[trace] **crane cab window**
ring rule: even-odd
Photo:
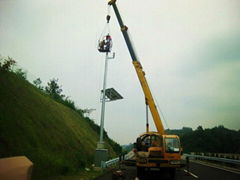
[[[161,147],[162,143],[162,141],[160,137],[155,135],[152,135],[151,138],[151,146],[154,147]]]
[[[180,150],[180,144],[178,139],[176,138],[165,138],[166,153],[167,152],[172,153],[179,152]]]
[[[162,145],[162,138],[160,136],[152,135],[147,135],[143,137],[142,136],[141,143],[141,149],[144,151],[148,151],[148,148],[151,147],[161,147]]]

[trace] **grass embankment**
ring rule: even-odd
[[[94,131],[87,120],[82,117],[76,112],[69,108],[55,101],[25,80],[10,72],[1,72],[0,75],[0,158],[5,157],[24,155],[28,157],[34,164],[33,173],[33,179],[45,179],[46,177],[50,177],[69,174],[73,174],[77,172],[82,168],[89,167],[93,161],[96,145],[98,138],[98,132]],[[111,146],[107,144],[111,156],[114,156],[115,154]]]

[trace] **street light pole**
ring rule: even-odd
[[[108,58],[108,53],[107,51],[105,58],[105,64],[104,73],[103,88],[102,99],[101,114],[100,130],[100,138],[99,142],[97,146],[98,149],[100,149],[104,148],[103,135],[104,124],[105,110],[105,93],[106,91],[107,77],[108,62],[109,56]]]
[[[106,93],[107,75],[108,65],[108,61],[109,59],[113,59],[115,57],[115,53],[114,52],[112,57],[109,57],[108,51],[107,53],[106,51],[105,62],[104,75],[102,95],[102,99],[101,114],[100,131],[100,138],[98,143],[97,144],[96,152],[95,157],[95,166],[97,167],[101,167],[101,165],[102,161],[106,161],[108,158],[108,151],[106,148],[105,150],[103,138],[104,124],[105,111]]]

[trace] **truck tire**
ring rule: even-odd
[[[139,179],[143,179],[144,175],[145,168],[143,167],[141,167],[137,166],[137,176]]]
[[[176,168],[169,168],[169,178],[170,180],[174,180],[175,178],[176,172]]]
[[[176,169],[177,168],[163,168],[159,171],[161,172],[161,176],[165,179],[170,180],[174,180],[175,179]]]

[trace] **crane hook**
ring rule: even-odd
[[[106,16],[107,23],[109,23],[111,16],[109,15]]]

